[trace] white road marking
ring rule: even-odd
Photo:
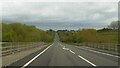
[[[86,50],[97,53],[106,55],[115,57],[120,58],[119,56],[117,56],[110,54],[97,51],[88,49],[82,48],[80,49],[82,49]],[[79,47],[75,46],[78,48],[79,48],[81,47]]]
[[[79,55],[77,56],[82,59],[93,66],[95,66],[95,67],[97,66],[93,63],[89,61],[83,57]],[[74,52],[68,48],[64,48],[66,47],[64,45],[63,48],[64,50],[68,50],[72,53],[75,54],[75,52]],[[60,45],[62,46],[61,43]]]
[[[59,43],[62,47],[63,46],[64,51],[65,50],[69,50],[71,53],[75,54],[75,52],[74,52],[68,48],[64,48],[66,47],[64,46]]]
[[[64,50],[69,50],[69,48],[67,48],[63,47]]]
[[[77,56],[82,59],[93,66],[97,67],[96,66],[96,65],[83,57],[79,55]]]
[[[61,46],[62,46],[60,43],[58,44]]]
[[[72,53],[74,54],[76,53],[71,50],[68,50]]]
[[[66,47],[64,46],[63,45],[59,43],[59,45],[61,45],[62,47]]]
[[[41,55],[53,45],[55,43],[52,44],[45,49],[43,51],[33,58],[31,60],[21,67],[21,68],[25,68],[27,66],[31,63]]]

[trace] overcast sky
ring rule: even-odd
[[[19,22],[31,25],[35,25],[37,27],[41,29],[46,29],[44,30],[51,29],[57,30],[60,29],[71,29],[88,28],[96,28],[96,29],[105,27],[111,23],[113,21],[117,20],[118,18],[118,3],[116,2],[4,2],[2,5],[2,20],[4,23],[8,23]]]

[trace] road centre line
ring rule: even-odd
[[[82,59],[93,66],[97,67],[96,66],[96,65],[83,57],[79,55],[77,56]],[[63,48],[64,50],[68,50],[72,53],[74,54],[76,53],[71,50],[67,48],[66,49],[64,45]],[[61,45],[61,44],[60,43],[60,45]]]
[[[93,66],[96,67],[96,65],[83,57],[79,55],[77,56],[82,59]]]
[[[74,54],[76,53],[71,50],[68,50],[72,53]]]
[[[69,48],[67,48],[63,47],[64,50],[69,50]]]
[[[68,48],[64,48],[66,47],[64,45],[63,48],[64,50],[68,50],[72,53],[75,54],[75,52],[74,52]],[[62,46],[61,43],[60,45]]]
[[[33,58],[24,65],[20,68],[25,68],[27,66],[31,63],[41,55],[53,45],[55,43],[52,44],[45,49]]]

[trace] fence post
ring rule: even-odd
[[[13,50],[13,46],[14,42],[10,42],[11,46],[11,54],[14,54]]]
[[[120,44],[118,44],[117,47],[118,56],[120,56]]]

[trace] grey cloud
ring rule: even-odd
[[[33,23],[33,26],[36,23],[42,23],[49,24],[54,23],[58,24],[59,23],[64,25],[69,23],[73,23],[72,25],[76,24],[80,24],[79,26],[83,24],[86,24],[83,26],[88,27],[92,22],[94,28],[96,25],[96,29],[98,27],[97,24],[101,25],[101,27],[106,26],[106,24],[109,24],[111,20],[117,20],[118,11],[117,9],[118,7],[116,2],[103,2],[105,3],[99,2],[83,2],[79,3],[75,2],[46,2],[48,3],[42,2],[25,2],[21,3],[11,2],[7,2],[3,3],[3,11],[2,9],[3,15],[3,22],[18,22],[29,23]],[[42,25],[44,24],[40,24],[40,26]],[[78,26],[76,25],[76,29]],[[46,27],[45,25],[44,28]],[[71,26],[66,26],[69,27]],[[53,28],[53,25],[52,26]],[[92,28],[92,25],[91,26]]]

